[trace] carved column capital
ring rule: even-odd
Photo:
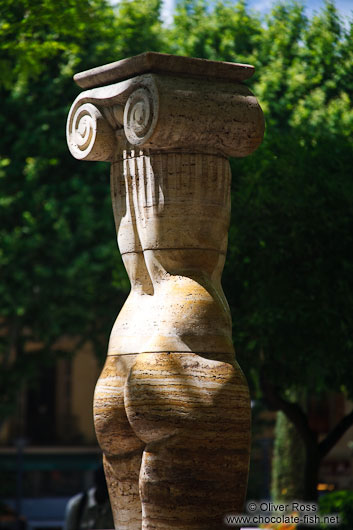
[[[262,140],[264,129],[264,121],[261,109],[255,97],[241,81],[254,73],[251,66],[171,56],[154,53],[147,54],[80,73],[75,78],[79,85],[90,88],[80,94],[73,104],[68,118],[67,131],[68,146],[74,157],[87,160],[112,160],[121,145],[159,151],[185,150],[195,152],[240,157],[248,155],[258,147]]]

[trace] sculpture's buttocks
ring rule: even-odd
[[[227,513],[241,511],[246,488],[249,449],[250,413],[247,385],[234,356],[229,308],[221,286],[221,276],[225,259],[230,211],[230,170],[227,156],[247,156],[260,144],[263,133],[263,117],[256,99],[241,81],[252,74],[252,67],[149,53],[78,75],[78,83],[90,89],[81,94],[73,104],[68,120],[68,144],[74,156],[81,159],[110,160],[112,200],[119,247],[131,284],[131,292],[113,327],[109,344],[107,361],[96,387],[95,400],[95,422],[98,439],[105,456],[105,465],[116,526],[119,530],[156,529],[219,530]]]

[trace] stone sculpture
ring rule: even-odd
[[[220,282],[225,259],[230,211],[230,170],[227,158],[247,156],[261,144],[264,128],[263,115],[257,100],[242,82],[253,74],[252,66],[195,59],[148,52],[144,54],[77,74],[74,79],[84,90],[72,105],[67,124],[68,145],[73,156],[82,160],[105,160],[111,162],[111,193],[119,247],[131,284],[131,292],[114,325],[109,342],[108,357],[95,391],[94,411],[97,436],[104,455],[104,463],[116,528],[120,530],[156,529],[219,530],[227,513],[241,512],[246,491],[250,437],[250,408],[247,384],[235,358],[231,335],[231,316]]]

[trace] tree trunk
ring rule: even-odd
[[[270,410],[281,411],[286,415],[288,421],[292,422],[301,438],[305,446],[306,457],[304,468],[304,481],[303,496],[302,500],[316,502],[318,497],[317,488],[320,463],[332,449],[350,427],[353,426],[353,410],[341,419],[322,441],[318,442],[318,433],[312,430],[309,424],[308,417],[301,406],[299,402],[289,401],[282,396],[278,387],[273,384],[267,374],[268,371],[264,365],[260,371],[260,384],[265,400],[269,406]]]
[[[302,439],[295,426],[281,410],[277,415],[275,431],[275,435],[274,450],[272,464],[272,478],[271,489],[272,497],[275,502],[280,502],[291,501],[294,499],[304,499],[304,479],[306,456],[306,449]]]
[[[310,447],[306,446],[306,455],[304,471],[304,482],[303,501],[312,501],[316,502],[318,497],[317,487],[319,475],[319,469],[321,461],[319,454],[319,447],[317,442],[314,447]]]

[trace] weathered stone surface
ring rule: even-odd
[[[225,62],[213,69],[208,65],[201,67],[198,60],[154,54],[147,54],[79,75],[81,85],[111,81],[111,85],[91,89],[80,94],[73,105],[68,118],[67,132],[70,151],[81,160],[111,160],[111,193],[119,247],[131,284],[131,291],[113,327],[105,366],[96,387],[94,412],[97,437],[103,452],[116,528],[122,530],[166,530],[173,529],[206,530],[222,528],[224,515],[242,510],[246,488],[249,456],[250,410],[247,384],[236,361],[232,343],[230,311],[221,286],[221,276],[225,259],[230,211],[230,169],[226,157],[249,155],[261,142],[264,126],[261,109],[251,92],[237,80],[224,80],[225,72],[234,70]],[[149,61],[153,66],[147,74],[140,75]],[[128,75],[135,76],[122,81]]]
[[[100,86],[123,80],[138,75],[149,73],[162,73],[170,75],[194,76],[223,79],[235,81],[243,81],[249,78],[253,75],[255,70],[252,65],[227,62],[214,61],[203,59],[178,56],[153,52],[146,52],[139,55],[108,64],[101,66],[76,74],[74,78],[77,84],[82,88],[88,88]]]
[[[262,112],[255,97],[247,87],[240,83],[205,79],[202,83],[198,77],[185,78],[154,74],[147,74],[102,87],[94,88],[81,93],[76,99],[70,110],[67,125],[67,135],[70,151],[77,159],[117,161],[129,145],[134,149],[154,150],[153,152],[182,150],[188,153],[217,154],[225,157],[234,156],[242,157],[251,154],[261,143],[264,130],[264,122]],[[107,121],[103,128],[103,115]],[[102,128],[102,134],[96,133]]]

